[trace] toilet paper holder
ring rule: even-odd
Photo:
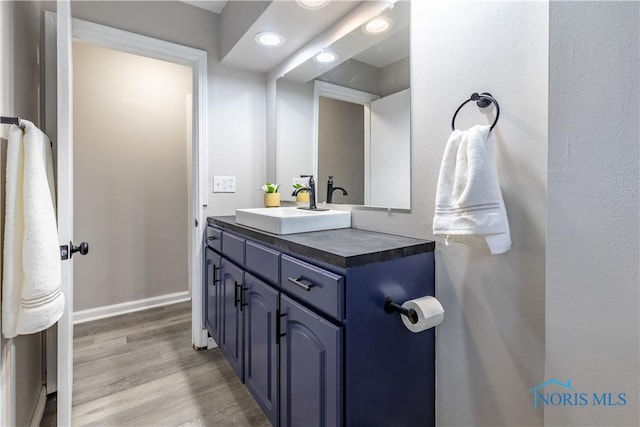
[[[402,315],[406,316],[412,324],[416,324],[418,321],[418,316],[417,312],[413,309],[408,309],[398,304],[391,298],[387,297],[385,300],[384,308],[385,312],[390,313],[398,312]]]

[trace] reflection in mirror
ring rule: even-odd
[[[322,63],[310,58],[276,82],[276,180],[286,189],[297,176],[312,173],[316,176],[318,201],[323,202],[410,209],[410,94],[409,57],[409,14],[410,2],[401,0],[382,14],[393,24],[388,31],[377,35],[366,34],[363,25],[325,49],[338,55],[338,60],[331,64]],[[332,186],[334,191],[329,195],[326,190]]]
[[[318,106],[318,177],[324,180],[327,176],[327,187],[318,186],[318,199],[334,203],[364,204],[364,136],[364,106],[332,98],[320,96]]]

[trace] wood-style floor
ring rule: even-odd
[[[72,426],[211,426],[215,427],[238,426],[270,426],[269,422],[244,386],[239,380],[218,349],[196,352],[191,346],[191,304],[187,302],[76,325],[74,335],[74,387],[72,417]],[[49,399],[41,426],[56,426],[55,397]]]

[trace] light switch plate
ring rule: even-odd
[[[213,193],[235,193],[236,189],[236,176],[214,176],[213,181]]]

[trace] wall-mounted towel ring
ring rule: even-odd
[[[0,116],[0,124],[9,124],[18,126],[22,129],[24,130],[25,128],[25,124],[20,117],[10,117]],[[53,142],[49,137],[49,140],[51,148],[53,148]]]
[[[458,113],[462,108],[466,104],[471,101],[476,101],[477,106],[481,108],[487,108],[492,102],[496,108],[496,116],[494,121],[490,128],[490,132],[494,128],[497,123],[500,114],[500,110],[499,106],[497,102],[490,93],[485,92],[480,94],[474,92],[469,99],[465,101],[458,107],[453,116],[451,126],[453,131],[455,128],[455,119]]]
[[[0,118],[0,123],[3,124],[10,124],[18,126],[22,128],[24,128],[23,123],[22,125],[20,117],[7,117],[3,116],[1,117]]]

